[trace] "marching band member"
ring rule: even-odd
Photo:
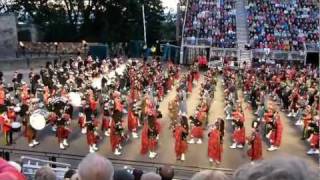
[[[192,93],[193,83],[193,77],[190,72],[189,74],[188,72],[187,78],[186,76],[187,80],[187,83],[188,93]]]
[[[14,106],[9,106],[7,112],[6,111],[7,117],[7,118],[11,120],[11,122],[15,122],[17,117],[16,114],[16,112],[14,110]]]
[[[97,143],[97,139],[96,124],[98,124],[94,121],[90,121],[86,122],[86,130],[87,130],[86,134],[87,138],[87,142],[89,146],[89,152],[92,153],[96,152],[98,149],[96,145]]]
[[[248,140],[248,144],[251,146],[249,150],[247,152],[248,156],[250,157],[251,163],[254,163],[254,161],[263,159],[262,158],[262,140],[260,135],[258,129],[253,129],[252,132],[251,136],[246,138]]]
[[[223,148],[220,135],[220,129],[219,131],[220,126],[219,123],[216,122],[213,126],[212,124],[211,130],[208,135],[209,138],[208,143],[208,150],[209,162],[216,162],[214,163],[219,164],[221,163],[222,155],[222,148]]]
[[[203,133],[203,129],[202,125],[203,125],[202,121],[200,120],[198,115],[196,115],[195,119],[194,117],[190,117],[191,121],[191,122],[193,125],[192,129],[191,130],[191,139],[187,142],[190,144],[194,144],[195,142],[198,144],[202,144]],[[196,141],[195,140],[195,139],[199,139]],[[199,113],[198,111],[197,114]]]
[[[246,137],[245,136],[245,128],[243,124],[243,122],[239,121],[238,120],[235,124],[236,127],[233,133],[232,137],[233,143],[230,147],[232,149],[238,148],[242,149],[245,144]]]
[[[319,120],[319,116],[316,116],[314,121],[310,122],[308,128],[309,134],[310,132],[310,138],[309,136],[308,141],[310,145],[310,150],[306,153],[309,155],[319,154],[319,126],[320,122]]]
[[[175,144],[175,151],[177,159],[178,160],[185,161],[185,155],[188,147],[187,140],[189,128],[188,127],[188,120],[185,113],[183,113],[181,118],[181,122],[177,124],[174,130]]]
[[[122,141],[122,138],[124,134],[124,129],[122,123],[122,121],[115,121],[113,118],[111,125],[110,141],[113,153],[118,156],[121,155],[121,151],[122,147],[121,145]]]
[[[56,136],[57,136],[60,149],[65,149],[65,147],[69,146],[68,142],[67,141],[70,131],[70,129],[66,127],[70,124],[70,117],[67,113],[63,113],[63,110],[61,110],[62,116],[58,118],[57,123],[57,127]]]
[[[160,129],[160,125],[158,121],[157,120],[159,117],[157,113],[153,108],[153,110],[149,109],[151,110],[147,110],[147,120],[144,124],[144,125],[141,136],[141,154],[146,154],[149,150],[149,158],[152,159],[156,157],[157,153],[155,152],[156,150],[157,145],[159,136]]]
[[[29,112],[25,118],[27,122],[26,127],[26,135],[29,146],[29,147],[33,147],[39,144],[40,143],[36,140],[37,138],[37,131],[31,126],[30,121],[30,115]]]
[[[6,93],[3,85],[1,81],[0,84],[0,114],[1,114],[6,111],[4,110],[6,109],[5,106]]]
[[[6,113],[2,115],[2,116],[4,120],[3,129],[4,137],[6,144],[7,145],[11,145],[13,142],[13,133],[11,125],[12,121],[12,120],[8,118]]]
[[[103,108],[103,112],[102,123],[101,130],[104,132],[105,136],[110,136],[110,130],[111,116],[109,104],[109,102],[105,102]]]
[[[309,106],[307,106],[305,110],[304,116],[303,119],[303,131],[302,138],[303,140],[307,138],[308,134],[307,136],[307,129],[309,125],[309,124],[312,120],[311,107]]]
[[[273,119],[273,124],[269,140],[271,145],[268,149],[268,151],[273,151],[279,149],[281,143],[283,127],[280,117],[279,113],[275,111]]]
[[[128,110],[128,119],[127,117],[128,125],[128,129],[131,133],[132,131],[132,137],[134,138],[138,138],[137,130],[138,124],[138,115],[135,111],[136,102],[133,102],[129,105]]]
[[[170,101],[168,107],[169,112],[170,124],[170,129],[174,129],[174,128],[176,124],[178,119],[179,107],[179,98],[177,95],[174,100]]]

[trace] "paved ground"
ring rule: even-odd
[[[211,168],[215,167],[233,169],[238,168],[241,164],[249,162],[246,152],[248,147],[246,147],[242,150],[238,150],[230,149],[231,141],[231,122],[226,122],[226,128],[225,139],[223,147],[224,149],[222,163],[218,166],[210,164],[207,157],[207,135],[201,145],[194,144],[189,146],[185,162],[177,161],[176,160],[174,152],[174,140],[170,131],[168,128],[168,118],[167,105],[170,100],[174,98],[175,92],[171,91],[160,104],[160,109],[163,114],[163,118],[161,122],[162,126],[159,144],[158,155],[156,159],[151,160],[146,156],[140,156],[140,139],[131,140],[124,146],[123,155],[119,156],[114,156],[111,151],[110,143],[108,138],[103,137],[102,142],[98,145],[100,149],[99,152],[100,153],[107,157],[125,160],[131,160],[158,163],[168,163],[183,166],[195,166],[205,168]],[[81,134],[76,121],[72,122],[73,131],[69,139],[70,147],[66,150],[60,150],[56,139],[54,133],[47,128],[40,133],[40,145],[34,148],[29,148],[27,145],[26,139],[19,134],[15,134],[15,144],[10,147],[14,148],[28,150],[35,150],[45,152],[66,153],[70,154],[85,155],[88,153],[88,147],[86,143],[86,136]],[[281,114],[284,126],[282,146],[277,152],[266,152],[267,145],[264,142],[264,158],[266,159],[278,156],[289,155],[293,155],[298,156],[306,160],[310,165],[315,166],[318,164],[317,158],[308,156],[306,154],[308,147],[305,142],[300,140],[300,130],[296,128],[291,121],[287,119],[283,113]],[[223,109],[224,107],[224,99],[222,85],[221,81],[219,80],[209,114],[209,120],[212,121],[218,117],[224,117]],[[199,102],[199,94],[200,84],[199,82],[189,97],[187,102],[188,106],[188,115],[192,115]],[[254,117],[249,109],[245,109],[245,113],[246,121],[245,126],[247,130],[246,134],[249,135],[251,121]],[[7,78],[9,73],[5,73]],[[203,81],[202,77],[200,81]]]

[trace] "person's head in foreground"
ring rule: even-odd
[[[172,180],[174,176],[174,170],[171,166],[167,165],[165,165],[159,168],[159,175],[161,176],[162,180]]]
[[[231,179],[227,177],[223,172],[217,171],[207,170],[203,170],[205,171],[201,171],[195,174],[191,179],[192,180],[228,180]]]
[[[255,164],[248,164],[244,165],[237,169],[233,176],[233,179],[238,180],[319,180],[318,173],[314,170],[303,160],[296,157],[286,156],[282,156],[269,160],[265,160]]]
[[[150,173],[146,173],[141,176],[141,180],[161,180],[161,176],[153,172],[148,172]]]
[[[56,176],[55,172],[49,167],[45,166],[43,167],[42,167],[36,171],[34,179],[37,180],[56,180]]]
[[[78,172],[79,180],[111,180],[113,179],[114,169],[112,163],[107,159],[100,155],[95,153],[90,153],[92,154],[89,154],[82,160],[78,166]]]

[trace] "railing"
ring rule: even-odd
[[[123,167],[135,168],[140,169],[146,172],[151,172],[149,171],[157,172],[160,167],[164,165],[169,165],[173,167],[175,171],[175,178],[181,180],[190,179],[191,176],[196,173],[203,170],[213,170],[225,172],[224,173],[229,176],[232,176],[234,170],[225,168],[213,168],[194,166],[184,166],[173,164],[164,163],[150,162],[143,161],[125,160],[111,158],[107,157],[113,164],[116,169],[125,168]],[[20,149],[8,147],[2,147],[0,150],[8,152],[12,155],[36,157],[43,159],[49,159],[49,157],[54,157],[58,160],[66,162],[70,162],[71,168],[76,169],[79,162],[83,159],[84,155],[79,155],[63,153],[48,152]],[[66,163],[61,163],[64,164]]]
[[[305,60],[306,54],[304,51],[282,51],[278,50],[262,49],[254,49],[252,50],[253,58],[266,59],[266,58],[269,59],[288,60],[301,60],[299,61]]]

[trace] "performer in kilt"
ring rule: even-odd
[[[94,152],[98,151],[97,145],[98,135],[96,131],[97,126],[97,122],[93,121],[88,121],[87,123],[86,121],[86,126],[87,132],[86,132],[88,147],[89,145],[89,151],[90,153],[94,153]]]
[[[180,123],[177,123],[177,125],[174,130],[175,144],[175,151],[177,160],[185,161],[185,155],[188,147],[187,140],[189,128],[188,125],[188,120],[186,114],[182,114],[181,121]]]
[[[248,143],[251,147],[250,148],[247,152],[248,156],[250,157],[251,163],[254,163],[254,161],[261,160],[262,158],[262,142],[261,135],[259,133],[258,129],[253,129],[252,134],[251,133],[250,137],[247,137]]]
[[[61,110],[62,116],[58,118],[57,123],[57,127],[56,136],[57,136],[60,149],[64,149],[63,150],[69,145],[67,141],[68,137],[70,133],[70,129],[68,127],[70,123],[71,120],[69,115],[68,114],[63,112],[63,110]]]
[[[239,121],[238,120],[235,124],[235,129],[232,135],[232,139],[233,143],[230,147],[232,149],[240,148],[241,150],[244,147],[246,139],[245,134],[245,128],[243,122]]]
[[[213,126],[212,124],[211,130],[208,135],[209,138],[208,143],[208,150],[209,162],[215,162],[216,164],[220,164],[222,159],[223,146],[221,140],[221,134],[220,129],[219,131],[220,126],[218,122],[216,122]]]
[[[29,146],[29,147],[33,147],[39,144],[40,143],[36,140],[37,138],[37,131],[31,126],[30,121],[30,114],[28,113],[25,118],[26,124],[27,122],[26,127],[26,135]]]

